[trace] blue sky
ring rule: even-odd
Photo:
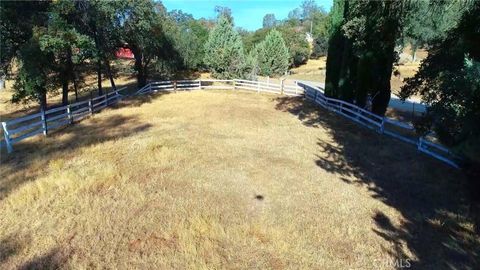
[[[235,26],[244,28],[248,30],[255,30],[262,27],[263,16],[268,13],[273,13],[277,19],[285,19],[290,11],[300,6],[302,0],[231,0],[229,1],[225,0],[221,1],[213,0],[162,0],[162,2],[169,12],[174,9],[178,9],[191,14],[197,19],[202,17],[207,18],[215,18],[214,6],[225,6],[231,8],[234,19]],[[323,6],[326,11],[329,11],[332,5],[333,0],[316,0],[316,2],[319,6]]]

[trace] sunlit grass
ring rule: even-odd
[[[410,246],[409,238],[398,236],[397,242],[392,242],[378,233],[374,217],[380,213],[387,217],[392,227],[397,228],[416,221],[399,205],[382,198],[381,183],[369,180],[378,179],[374,172],[379,169],[379,159],[367,153],[376,153],[388,168],[399,170],[406,176],[405,183],[415,188],[416,182],[430,186],[436,175],[443,175],[445,181],[456,179],[458,174],[440,163],[424,157],[374,133],[351,124],[324,111],[294,111],[301,103],[300,99],[283,100],[277,96],[227,91],[199,91],[188,93],[165,94],[127,101],[46,138],[39,137],[18,145],[14,154],[2,157],[0,191],[0,268],[34,267],[114,268],[241,269],[302,269],[391,268],[377,263],[396,259],[399,253],[413,260],[422,260],[417,249]],[[355,160],[349,160],[348,147],[327,124],[304,122],[317,117],[339,121],[338,129],[350,140],[359,141],[356,150],[363,163],[372,163],[372,168],[362,170]],[[439,254],[444,254],[441,245],[428,246]],[[379,140],[384,140],[380,148],[374,149]],[[326,161],[331,162],[332,169],[324,165]],[[327,146],[340,152],[326,151]],[[462,226],[468,229],[471,224],[466,222]],[[432,168],[439,171],[430,175]],[[441,190],[445,194],[453,190]]]

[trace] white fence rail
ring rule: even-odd
[[[414,145],[416,145],[418,150],[450,165],[456,168],[459,168],[457,162],[459,158],[453,154],[450,150],[443,146],[427,140],[426,138],[417,136],[412,125],[394,120],[386,117],[381,117],[350,103],[341,100],[330,98],[325,96],[322,88],[303,82],[297,82],[297,84],[305,89],[305,97],[310,100],[326,109],[333,111],[365,126],[376,130],[380,133],[388,135]]]
[[[289,95],[295,96],[296,95],[302,95],[304,92],[303,88],[295,84],[291,85],[286,84],[282,81],[281,83],[272,83],[237,79],[231,80],[220,80],[209,79],[205,80],[184,80],[170,81],[152,82],[137,91],[136,94],[137,95],[161,91],[180,91],[189,90],[212,89],[219,89],[223,90],[234,89],[239,89],[257,92],[264,92]]]
[[[221,89],[246,90],[256,92],[263,92],[297,96],[304,95],[306,99],[310,100],[326,109],[337,113],[364,126],[411,144],[416,145],[418,150],[442,161],[456,168],[460,167],[457,163],[458,159],[450,150],[425,138],[417,136],[412,125],[384,117],[379,116],[348,102],[331,98],[325,96],[322,87],[317,84],[303,81],[296,81],[294,85],[286,85],[283,80],[279,83],[272,83],[239,79],[229,80],[209,80],[184,80],[151,82],[137,91],[134,95],[139,95],[164,91],[185,91],[207,89]],[[122,99],[123,95],[117,93],[126,88],[122,88],[92,99],[52,109],[1,123],[3,128],[6,146],[9,153],[13,151],[13,144],[32,136],[42,133],[46,136],[51,130],[74,123]]]
[[[51,131],[58,128],[72,124],[106,107],[114,104],[120,100],[123,96],[118,92],[126,88],[125,87],[88,100],[75,103],[60,107],[54,108],[44,111],[42,110],[38,113],[2,122],[1,123],[4,134],[4,140],[8,153],[13,152],[13,144],[17,143],[27,138],[40,134],[46,135]]]

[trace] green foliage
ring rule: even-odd
[[[171,21],[168,28],[164,30],[173,40],[176,51],[178,51],[183,62],[183,68],[195,70],[203,67],[204,51],[204,45],[207,41],[209,32],[207,27],[199,21],[194,19],[191,14],[186,14],[181,11],[173,10],[175,11],[169,12],[169,17]]]
[[[346,43],[346,40],[341,31],[341,26],[343,22],[345,14],[344,5],[345,1],[334,1],[334,3],[331,14],[331,31],[329,40],[328,45],[326,69],[325,92],[326,95],[332,97],[339,97],[339,84],[342,59],[344,52],[344,47]]]
[[[276,19],[274,14],[272,13],[268,13],[270,14],[266,14],[263,18],[263,28],[270,28],[275,27],[276,23]]]
[[[261,45],[257,45],[251,50],[247,56],[245,61],[244,78],[248,80],[257,80],[257,74],[258,76],[260,72],[259,61],[259,50],[263,50],[263,48],[256,48],[260,46]]]
[[[19,52],[20,66],[15,81],[14,88],[15,92],[11,100],[16,103],[21,102],[38,101],[42,108],[46,109],[46,94],[52,78],[49,75],[53,67],[53,55],[40,49],[39,38],[42,29],[34,28],[32,37],[27,42],[23,44]]]
[[[298,66],[302,64],[306,63],[310,55],[310,48],[308,43],[306,39],[306,34],[302,31],[298,31],[297,29],[285,26],[277,28],[281,33],[286,44],[287,44],[288,50],[290,54],[290,62],[289,62],[291,66]]]
[[[212,73],[214,77],[221,78],[229,78],[242,77],[245,66],[245,58],[242,41],[240,35],[233,28],[233,26],[226,17],[223,16],[219,18],[216,26],[210,33],[206,44],[205,45],[205,56],[204,61],[205,63]]]
[[[258,45],[255,49],[258,59],[260,74],[266,76],[277,76],[284,75],[288,69],[289,63],[289,55],[288,50],[283,39],[281,33],[274,29],[269,32],[264,41]]]
[[[312,20],[315,15],[320,12],[323,12],[320,7],[319,8],[315,1],[316,0],[304,0],[301,4],[301,18],[304,20]]]
[[[0,31],[1,35],[0,42],[0,73],[3,75],[8,75],[10,70],[10,65],[15,57],[17,57],[20,49],[24,45],[32,38],[34,26],[42,26],[46,25],[48,19],[47,12],[50,3],[45,1],[0,1]]]
[[[217,15],[218,20],[219,19],[222,17],[228,21],[229,23],[233,25],[234,24],[234,20],[233,18],[231,9],[229,7],[219,6],[215,6],[214,10]]]
[[[335,1],[332,16],[332,31],[330,37],[327,65],[326,94],[338,98],[364,106],[368,95],[373,96],[372,105],[372,112],[380,115],[384,114],[388,105],[391,93],[390,80],[394,63],[396,59],[395,50],[396,41],[400,35],[406,10],[406,1],[346,1]]]
[[[242,37],[243,42],[245,51],[251,51],[254,47],[257,43],[258,44],[264,40],[270,29],[265,28],[261,28],[252,33],[252,32],[243,34]]]
[[[129,0],[123,2],[123,10],[121,14],[121,19],[124,39],[128,44],[135,56],[135,70],[137,74],[137,81],[138,87],[142,87],[146,85],[151,66],[158,66],[171,65],[176,66],[181,59],[179,54],[175,49],[172,38],[166,34],[164,27],[168,25],[167,16],[165,9],[160,3],[156,3],[150,0],[143,0],[139,1]]]
[[[437,39],[443,39],[450,29],[456,26],[461,17],[462,11],[465,5],[462,1],[452,1],[448,4],[444,3],[438,3],[438,1],[428,0],[430,1],[415,1],[410,4],[405,20],[405,26],[403,30],[403,35],[402,43],[409,43],[412,47],[414,53],[417,48],[425,47]]]
[[[50,53],[54,56],[54,69],[57,86],[61,85],[63,89],[62,94],[62,101],[65,106],[68,102],[68,98],[69,82],[74,82],[78,79],[76,69],[76,65],[84,64],[84,60],[91,57],[95,52],[95,48],[93,40],[89,36],[81,34],[77,31],[73,24],[66,21],[71,18],[76,10],[75,3],[70,1],[55,1],[51,6],[49,13],[49,21],[45,31],[39,39],[39,42],[41,50]]]
[[[480,40],[480,3],[476,2],[472,8],[464,13],[463,17],[459,24],[445,35],[445,38],[432,42],[427,58],[423,61],[417,74],[412,78],[408,79],[401,92],[401,97],[406,98],[414,94],[420,94],[424,102],[429,105],[426,115],[416,125],[417,129],[426,132],[431,129],[435,130],[441,141],[448,146],[453,147],[457,153],[478,164],[480,163],[480,111],[480,49],[478,45]]]
[[[312,52],[310,56],[312,58],[318,58],[324,56],[326,56],[328,51],[328,37],[326,36],[320,36],[316,38],[315,37],[313,44],[313,48]]]

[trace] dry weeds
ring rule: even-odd
[[[478,253],[478,238],[473,235],[471,223],[464,216],[464,196],[460,173],[399,143],[357,126],[339,117],[303,104],[300,99],[229,91],[198,91],[189,93],[166,94],[129,100],[46,138],[38,137],[19,144],[14,154],[1,156],[0,205],[0,268],[136,268],[219,269],[392,269],[401,258],[416,266],[438,269],[452,265],[473,267]]]

